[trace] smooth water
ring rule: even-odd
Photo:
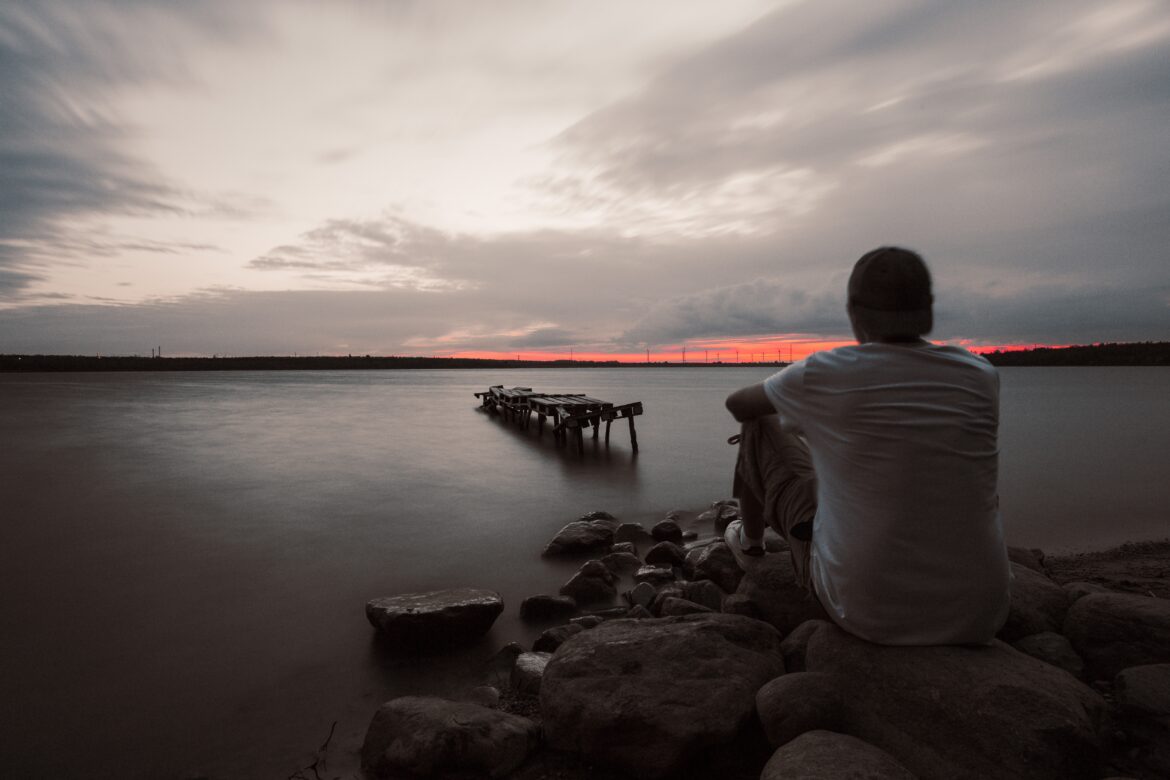
[[[386,698],[410,692],[458,693],[479,681],[486,658],[506,641],[529,643],[540,629],[519,623],[515,608],[527,594],[555,591],[576,565],[538,557],[557,527],[591,509],[607,509],[622,519],[652,523],[670,509],[698,510],[728,493],[734,452],[724,440],[738,428],[721,406],[728,391],[766,377],[767,368],[626,368],[561,370],[175,373],[0,375],[0,619],[0,754],[10,776],[123,777],[286,777],[308,763],[336,720],[328,776],[356,774],[357,750],[372,711]],[[1001,489],[1008,541],[1057,551],[1170,535],[1166,442],[1170,440],[1170,371],[1157,368],[1003,369]],[[389,657],[375,644],[362,607],[371,597],[458,585],[499,590],[509,607],[485,640],[464,651],[430,659]],[[632,454],[625,424],[614,425],[610,447],[586,439],[585,457],[479,411],[472,393],[498,383],[593,395],[615,402],[644,401],[646,414],[636,419],[641,453]]]

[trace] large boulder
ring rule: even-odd
[[[878,748],[852,736],[823,730],[809,731],[776,751],[766,765],[760,780],[838,780],[845,777],[851,780],[916,780],[915,776],[892,756]]]
[[[729,547],[723,541],[717,541],[705,546],[694,561],[693,572],[689,579],[709,579],[726,592],[735,592],[745,574],[736,561]]]
[[[1083,677],[1084,669],[1084,662],[1075,651],[1067,638],[1060,634],[1052,632],[1035,633],[1014,642],[1013,646],[1019,651],[1064,670],[1078,678]]]
[[[767,554],[742,578],[736,593],[746,599],[748,606],[744,608],[738,600],[735,609],[743,609],[749,613],[753,612],[786,635],[806,620],[823,619],[827,616],[814,593],[803,589],[796,583],[795,568],[788,553]]]
[[[753,717],[755,693],[764,683],[783,672],[779,634],[765,623],[738,616],[711,614],[653,619],[609,621],[569,639],[556,653],[544,672],[540,700],[546,739],[553,748],[587,755],[590,760],[639,777],[658,778],[677,773],[713,746],[730,742]]]
[[[774,747],[779,747],[807,732],[817,730],[840,731],[845,725],[845,691],[841,690],[834,675],[814,672],[789,672],[770,681],[757,692],[756,701],[757,713],[769,742]]]
[[[361,762],[364,770],[377,777],[399,777],[405,774],[428,777],[451,773],[499,778],[515,770],[539,743],[540,729],[532,720],[468,702],[455,702],[433,697],[402,697],[387,702],[379,708],[368,729],[361,753]]]
[[[461,588],[399,595],[373,599],[366,604],[366,614],[369,621],[390,644],[404,648],[421,649],[459,644],[478,637],[487,632],[504,608],[503,600],[497,592],[481,589]]]
[[[1005,641],[1012,642],[1032,634],[1060,631],[1069,606],[1069,594],[1044,574],[1013,561],[1011,566],[1012,578],[1009,616],[997,636]]]
[[[1170,664],[1164,663],[1130,667],[1120,672],[1114,680],[1114,691],[1118,705],[1127,713],[1142,716],[1170,716]]]
[[[810,621],[785,641],[784,655],[799,655],[792,665],[834,677],[840,690],[845,691],[844,731],[885,750],[920,778],[1018,778],[1063,780],[1098,777],[1101,756],[1097,730],[1106,705],[1095,692],[1063,671],[1021,653],[998,641],[988,646],[897,647],[875,645],[856,638],[827,621]]]
[[[615,524],[611,521],[602,519],[592,520],[583,519],[567,523],[548,544],[542,554],[546,556],[585,553],[610,548],[614,540]]]
[[[1087,594],[1075,601],[1068,611],[1063,632],[1086,664],[1090,679],[1111,679],[1122,670],[1131,666],[1170,662],[1170,600],[1132,594],[1108,592]]]

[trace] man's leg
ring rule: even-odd
[[[768,416],[744,423],[741,431],[733,494],[739,501],[744,534],[751,539],[761,539],[766,524],[771,526],[789,543],[798,585],[809,590],[809,560],[812,522],[816,509],[816,488],[815,475],[807,445],[798,436],[782,429],[776,416]]]

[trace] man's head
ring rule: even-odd
[[[859,341],[897,341],[914,340],[929,332],[933,325],[931,279],[923,259],[916,252],[896,247],[881,247],[865,254],[856,263],[848,284],[848,310],[852,326]]]

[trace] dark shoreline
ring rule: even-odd
[[[550,360],[506,360],[452,357],[354,356],[144,357],[140,356],[36,355],[0,354],[0,372],[219,371],[362,370],[445,369],[644,368],[692,368],[785,367],[789,362],[777,361],[711,362]],[[1121,343],[985,353],[985,357],[996,366],[1170,366],[1170,342]]]

